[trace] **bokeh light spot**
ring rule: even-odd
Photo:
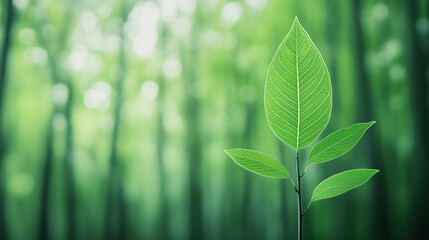
[[[245,3],[254,10],[256,11],[260,11],[264,9],[266,5],[267,1],[268,0],[245,0]]]
[[[173,57],[168,57],[164,63],[163,68],[163,72],[165,76],[172,78],[178,77],[181,74],[182,70],[182,66],[180,62],[177,58]]]
[[[96,28],[98,20],[95,14],[91,12],[83,12],[80,19],[80,23],[83,29],[87,32],[91,32]]]
[[[88,55],[88,51],[86,47],[82,44],[77,44],[73,47],[72,52],[69,57],[69,62],[71,65],[71,69],[76,72],[81,70],[85,67],[86,63],[86,60]]]
[[[152,2],[146,2],[142,4],[137,4],[131,12],[129,16],[129,20],[126,24],[126,28],[125,32],[128,38],[132,39],[132,49],[139,57],[144,58],[149,58],[155,51],[156,45],[158,38],[158,32],[157,28],[158,22],[160,18],[160,9],[158,5]]]
[[[64,114],[58,113],[56,113],[53,117],[52,125],[54,129],[58,131],[62,131],[65,130],[67,126],[67,122],[65,117]]]
[[[226,4],[225,4],[224,8],[223,8],[221,16],[223,20],[230,23],[234,23],[238,21],[241,18],[242,12],[243,11],[241,3],[237,2],[230,2]]]
[[[148,100],[152,101],[157,97],[159,89],[158,85],[156,82],[149,80],[148,80],[144,82],[140,90],[142,97]]]
[[[377,3],[374,7],[372,11],[372,13],[375,19],[379,20],[383,20],[387,18],[389,13],[389,10],[385,3]]]
[[[108,109],[110,105],[110,98],[111,90],[110,86],[106,82],[101,81],[94,83],[92,87],[84,93],[84,103],[88,108],[103,111]]]
[[[27,45],[29,45],[33,43],[35,39],[35,33],[33,29],[25,28],[23,29],[21,29],[18,34],[18,38],[21,43]]]
[[[61,106],[62,105],[64,105],[67,101],[69,93],[69,89],[68,88],[65,84],[61,83],[59,83],[55,85],[52,90],[52,98],[54,103]]]
[[[35,47],[31,52],[31,59],[34,63],[42,65],[46,63],[48,55],[45,49],[40,47]]]
[[[13,194],[21,197],[25,197],[29,195],[32,191],[34,187],[34,181],[32,177],[29,174],[20,172],[22,173],[16,173],[11,176],[9,182],[9,191],[13,193]]]

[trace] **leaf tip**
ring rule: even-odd
[[[296,24],[300,24],[299,20],[297,16],[295,16],[294,20],[293,25]]]
[[[380,172],[380,170],[378,169],[368,169],[371,170],[371,177]]]

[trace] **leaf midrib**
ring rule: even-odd
[[[299,81],[299,74],[298,67],[299,63],[298,58],[298,49],[297,45],[298,35],[297,37],[298,32],[298,28],[296,25],[295,36],[295,49],[296,55],[295,53],[296,61],[296,70],[297,88],[296,86],[297,92],[297,102],[298,106],[297,121],[297,138],[296,149],[299,149],[299,142],[300,124],[300,93],[299,88],[300,90]]]
[[[266,166],[283,174],[287,176],[287,174],[285,172],[281,171],[276,168],[273,167],[269,165],[251,158],[240,155],[234,154],[228,154],[232,156],[233,156],[233,155],[237,157],[242,157],[253,161],[261,164],[262,165]]]
[[[309,163],[312,163],[312,160],[322,153],[335,146],[341,142],[344,141],[349,138],[357,134],[353,134],[351,135],[350,135],[346,137],[332,145],[323,150],[314,156],[310,159]],[[348,129],[344,129],[344,130],[348,130],[351,128],[346,128]]]
[[[340,182],[339,183],[335,185],[331,186],[329,186],[322,191],[324,192],[320,192],[317,194],[312,196],[311,201],[312,202],[313,202],[315,198],[316,198],[327,191],[343,183],[345,183],[345,182],[341,182],[341,180],[336,180]],[[363,177],[365,180],[351,189],[348,190],[350,190],[354,189],[362,185],[367,181],[374,175],[379,171],[377,170],[368,174],[368,176]],[[353,171],[353,172],[357,172],[357,170],[373,170],[375,169],[357,169],[353,170],[350,170],[348,171],[349,173]],[[329,198],[337,196],[343,193],[345,192],[343,192],[339,194],[334,196],[328,197]],[[355,180],[358,178],[363,176],[359,176],[352,179]],[[336,174],[336,175],[331,176],[330,178],[335,176],[339,174]],[[347,182],[350,182],[351,180],[350,178]],[[322,199],[318,199],[315,201],[320,200]],[[344,176],[341,178],[344,179]],[[323,180],[322,183],[324,182]],[[318,187],[317,185],[316,188]],[[324,199],[326,198],[321,198]],[[345,172],[341,172],[343,173]],[[313,193],[314,195],[314,192]]]
[[[322,194],[325,193],[331,189],[334,188],[338,187],[341,183],[331,186],[329,186],[322,191],[312,197],[312,200],[316,198]]]

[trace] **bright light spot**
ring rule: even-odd
[[[140,30],[144,32],[146,30],[152,30],[156,29],[156,25],[160,17],[160,11],[159,6],[151,2],[146,2],[143,6],[140,12],[140,14],[138,18],[138,23]]]
[[[134,52],[139,56],[143,58],[149,58],[155,51],[156,45],[158,38],[157,25],[160,18],[160,9],[158,5],[149,1],[142,4],[137,4],[131,12],[129,16],[129,20],[126,24],[125,32],[128,38],[132,39],[132,47]]]
[[[160,0],[161,5],[162,19],[165,21],[170,23],[175,21],[177,17],[177,0]]]
[[[220,48],[222,44],[223,39],[221,34],[218,32],[214,30],[208,30],[203,34],[202,39],[203,43],[213,48]]]
[[[69,62],[71,66],[71,69],[75,71],[79,71],[83,69],[84,68],[86,64],[86,60],[88,55],[88,51],[84,45],[81,44],[77,44],[73,47],[71,55],[69,57]]]
[[[141,95],[146,99],[152,101],[157,97],[159,89],[158,85],[156,82],[149,80],[144,82],[140,90]]]
[[[188,34],[190,31],[191,27],[191,23],[188,17],[183,16],[179,18],[174,22],[172,24],[172,29],[174,33],[180,36],[184,36]]]
[[[402,50],[402,47],[401,42],[396,39],[389,39],[383,46],[379,51],[372,56],[374,59],[372,60],[374,65],[381,66],[389,64],[391,61],[399,56]]]
[[[145,35],[144,33],[139,34],[134,40],[133,43],[133,49],[138,56],[144,58],[148,58],[154,53],[155,49],[155,45],[156,43],[158,38],[158,34],[154,31],[153,33],[149,35]]]
[[[111,89],[109,85],[105,82],[100,81],[93,84],[92,88],[91,88],[85,92],[84,97],[84,103],[88,108],[103,111],[108,109],[110,105],[110,99]]]
[[[182,125],[182,120],[180,116],[177,112],[173,111],[170,111],[166,113],[163,124],[166,129],[170,131],[174,131],[180,129]]]
[[[28,45],[33,43],[35,39],[35,33],[33,29],[25,28],[21,30],[20,30],[18,34],[19,41],[23,44],[24,44]]]
[[[422,18],[418,19],[418,20],[416,24],[416,27],[417,31],[421,34],[428,34],[429,32],[429,20],[426,18]]]
[[[222,11],[221,16],[226,22],[233,23],[237,22],[241,17],[243,9],[241,3],[237,2],[229,2],[224,6]]]
[[[95,14],[91,12],[85,12],[81,15],[80,22],[80,23],[82,27],[86,32],[90,32],[94,30],[96,28],[98,20]]]
[[[254,10],[256,11],[260,11],[264,9],[266,5],[267,1],[268,0],[245,0],[245,3]]]
[[[59,83],[55,85],[52,90],[52,98],[54,103],[61,106],[62,105],[64,105],[67,101],[69,93],[68,87],[64,84],[63,83]]]
[[[46,63],[47,59],[47,53],[45,49],[39,47],[35,47],[31,52],[31,60],[35,63],[39,64],[43,64]]]
[[[9,181],[10,183],[9,187],[11,192],[19,196],[28,196],[32,191],[34,186],[34,182],[32,176],[26,173],[16,173],[11,176]]]
[[[385,44],[384,49],[385,52],[386,50],[386,58],[387,56],[390,60],[391,59],[399,55],[401,51],[401,42],[396,39],[391,39]]]
[[[379,20],[383,20],[387,18],[389,13],[389,10],[387,6],[383,3],[377,3],[374,7],[372,11],[372,13],[375,19]]]
[[[56,113],[53,117],[53,122],[52,124],[54,129],[60,131],[65,130],[66,128],[66,119],[64,115],[59,113]]]
[[[173,78],[177,77],[181,74],[182,70],[182,66],[180,62],[177,58],[173,57],[168,57],[164,63],[163,68],[163,73],[168,77]]]
[[[28,7],[29,0],[13,0],[13,4],[18,8],[20,9],[24,9]]]
[[[406,72],[403,66],[399,64],[395,64],[390,67],[389,72],[390,77],[394,82],[398,82],[404,79],[406,74]]]
[[[188,14],[192,14],[195,11],[196,7],[196,0],[179,0],[179,3],[178,8],[183,12]]]

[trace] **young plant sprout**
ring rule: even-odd
[[[244,149],[234,149],[225,151],[238,165],[252,172],[266,177],[286,179],[290,179],[298,196],[298,239],[302,240],[303,226],[303,219],[312,202],[337,196],[362,185],[380,170],[374,169],[357,169],[345,171],[334,175],[321,182],[314,190],[310,201],[307,206],[303,208],[301,179],[309,166],[308,165],[330,161],[343,155],[353,148],[363,135],[375,122],[359,123],[332,133],[313,146],[309,153],[304,170],[300,169],[300,161],[298,154],[300,150],[314,142],[325,128],[330,120],[332,105],[332,89],[328,69],[320,53],[306,31],[302,27],[297,17],[295,18],[292,27],[278,48],[269,67],[265,84],[264,96],[266,117],[270,127],[274,134],[283,142],[296,150],[296,164],[297,178],[295,183],[288,171],[283,165],[272,157],[260,152]]]

